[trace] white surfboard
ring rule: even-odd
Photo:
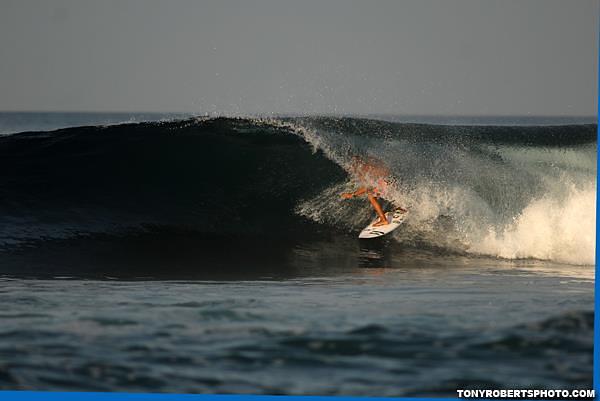
[[[401,211],[397,209],[396,211],[386,213],[386,217],[389,223],[385,225],[373,226],[379,219],[378,217],[373,220],[365,229],[363,229],[359,235],[359,238],[363,239],[372,238],[376,238],[384,235],[394,230],[399,227],[404,220],[407,213]]]

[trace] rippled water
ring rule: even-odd
[[[591,388],[592,374],[593,318],[593,267],[574,267],[536,262],[505,263],[493,260],[459,258],[433,258],[405,255],[403,268],[351,268],[331,274],[320,273],[275,280],[262,278],[246,281],[111,281],[60,279],[43,280],[4,278],[0,284],[0,388],[8,389],[295,394],[396,395],[455,395],[456,388]]]

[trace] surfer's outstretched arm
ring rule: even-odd
[[[343,193],[341,194],[342,198],[346,199],[350,199],[356,196],[359,196],[367,192],[369,190],[365,187],[362,187],[360,188],[354,192],[350,193]]]
[[[372,190],[370,190],[366,187],[362,187],[354,192],[350,193],[341,193],[342,198],[346,199],[350,199],[356,196],[358,196],[366,193],[369,200],[371,204],[375,210],[380,220],[374,225],[376,226],[388,224],[385,214],[376,198],[376,197]]]

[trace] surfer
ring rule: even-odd
[[[362,186],[354,192],[341,194],[342,198],[349,199],[365,194],[378,215],[379,219],[373,226],[380,226],[389,224],[385,214],[381,206],[378,201],[378,198],[385,194],[391,180],[388,168],[379,161],[375,159],[364,160],[354,155],[351,166],[351,172],[360,180]],[[398,207],[397,209],[406,214],[406,209]],[[375,182],[375,185],[369,185],[370,182]]]

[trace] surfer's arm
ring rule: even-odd
[[[341,194],[342,198],[346,199],[350,199],[356,196],[359,196],[367,192],[367,188],[366,187],[362,187],[360,188],[354,192],[350,193],[343,193]]]

